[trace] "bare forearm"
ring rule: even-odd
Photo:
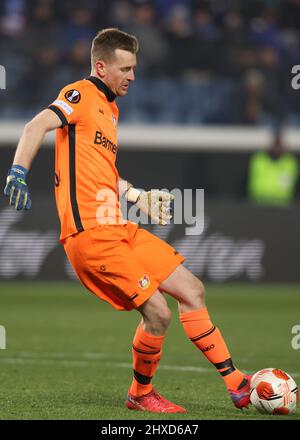
[[[29,169],[33,160],[36,155],[39,148],[45,136],[45,132],[43,128],[31,122],[25,125],[23,132],[18,144],[14,159],[13,164],[17,164],[22,166],[27,169]]]
[[[141,191],[134,188],[132,184],[125,180],[126,179],[119,178],[118,189],[119,193],[119,197],[121,197],[125,194],[126,199],[131,202],[135,202]]]
[[[49,109],[45,109],[37,115],[28,123],[25,126],[17,147],[12,167],[10,169],[6,181],[6,185],[4,189],[4,195],[9,197],[9,204],[19,210],[31,208],[31,198],[26,180],[27,172],[44,138],[45,133],[61,126],[61,122],[60,118],[56,113]]]
[[[45,109],[33,118],[30,122],[25,125],[23,132],[18,144],[13,163],[22,166],[27,169],[29,169],[33,160],[36,155],[38,150],[40,147],[46,133],[57,128],[61,126],[61,122],[58,116],[52,111],[48,109]]]
[[[170,205],[175,196],[166,191],[154,190],[148,191],[148,192],[134,188],[132,184],[125,180],[119,177],[118,187],[119,195],[120,198],[124,195],[127,201],[135,204],[140,210],[146,214],[158,224],[165,225],[169,223],[173,215],[170,212],[171,207]]]
[[[129,182],[124,179],[120,177],[119,180],[118,185],[118,189],[119,197],[122,197],[127,190],[128,190],[131,185]]]

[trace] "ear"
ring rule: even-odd
[[[95,64],[95,70],[97,74],[100,78],[104,78],[106,73],[106,65],[104,61],[100,60],[97,60]]]

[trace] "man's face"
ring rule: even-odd
[[[118,96],[123,96],[127,94],[130,82],[135,79],[134,71],[136,64],[136,55],[130,52],[120,49],[115,49],[115,56],[112,61],[105,63],[100,61],[96,63],[97,71],[104,83]]]

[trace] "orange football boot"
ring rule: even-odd
[[[232,390],[228,389],[228,391],[233,402],[236,407],[240,409],[247,408],[250,403],[250,390],[251,392],[250,384],[252,376],[253,375],[247,375],[243,380],[239,386],[237,390]]]
[[[135,397],[129,393],[126,400],[125,404],[128,409],[143,411],[155,412],[162,413],[187,413],[186,409],[173,403],[162,396],[153,388],[151,392],[139,397]]]

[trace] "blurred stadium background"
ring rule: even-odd
[[[98,29],[116,26],[137,36],[140,42],[136,80],[127,97],[119,100],[120,122],[118,167],[121,176],[142,188],[202,188],[205,192],[205,230],[200,236],[187,236],[182,225],[149,226],[150,230],[169,242],[185,255],[187,266],[212,289],[212,308],[229,335],[236,354],[248,370],[271,366],[282,367],[300,377],[299,353],[290,346],[292,326],[300,323],[296,313],[300,305],[299,163],[300,145],[300,91],[293,87],[293,66],[300,64],[300,0],[164,0],[142,1],[116,0],[87,2],[47,0],[0,0],[0,63],[6,70],[6,88],[0,91],[0,172],[3,184],[25,122],[51,103],[64,85],[90,75],[90,42]],[[7,328],[9,354],[0,351],[5,380],[16,380],[12,400],[6,395],[6,418],[59,417],[58,412],[47,410],[47,401],[43,402],[40,414],[35,407],[45,388],[36,388],[35,401],[30,391],[32,383],[19,392],[16,384],[36,373],[34,361],[44,351],[80,351],[90,335],[88,317],[95,304],[76,293],[80,289],[58,241],[59,228],[54,199],[54,135],[50,134],[46,139],[28,176],[33,202],[32,210],[23,214],[7,207],[7,199],[0,198],[0,323]],[[289,165],[283,165],[272,178],[278,187],[278,193],[263,194],[266,184],[255,172],[251,174],[251,162],[263,152],[273,164],[288,156]],[[234,322],[239,322],[233,309],[244,298],[247,309],[240,303],[237,309],[243,316],[240,323],[257,318],[258,330],[245,326],[252,350],[250,355],[236,331]],[[87,319],[83,324],[83,334],[76,329],[77,343],[71,342],[71,328],[76,328],[83,302]],[[100,322],[102,308],[107,314],[100,331],[110,332],[110,322],[116,318],[104,303],[99,305]],[[184,365],[199,365],[192,348],[185,355]],[[96,413],[69,411],[60,416],[91,417]],[[131,318],[122,317],[117,332],[126,324],[133,332],[134,324]],[[263,333],[263,321],[270,325],[276,321],[276,338],[271,331]],[[14,404],[21,395],[24,406],[28,398],[32,405],[24,411]],[[56,384],[39,377],[48,393]],[[50,329],[54,321],[61,339],[58,343]],[[217,402],[211,401],[204,414],[208,419]],[[257,340],[270,348],[257,354]],[[180,362],[180,356],[170,352],[166,360]],[[42,323],[44,314],[43,295],[47,305],[46,326]],[[9,379],[12,364],[20,376]],[[60,309],[60,297],[63,302],[64,315],[55,316]],[[279,153],[275,147],[277,135],[281,135]],[[91,342],[87,350],[97,352],[97,345]],[[166,372],[161,382],[167,384],[171,372]],[[278,346],[286,360],[280,365]],[[120,391],[117,384],[113,390],[118,401]],[[21,379],[24,364],[30,373]],[[256,183],[261,186],[262,193],[252,190]],[[130,336],[118,350],[130,345]],[[213,390],[220,400],[223,391]],[[97,332],[96,316],[91,327]],[[69,291],[70,309],[65,305]],[[124,354],[130,362],[130,354],[127,348]],[[88,392],[81,383],[78,391]],[[200,413],[195,406],[194,419]],[[72,289],[76,298],[72,304]],[[218,309],[220,300],[224,311]]]

